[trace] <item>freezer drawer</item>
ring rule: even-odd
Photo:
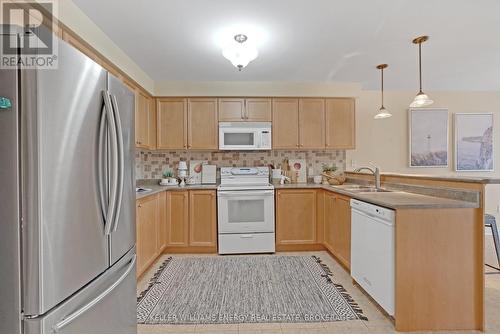
[[[136,267],[135,246],[130,252],[98,278],[74,296],[42,317],[24,321],[24,334],[78,334],[87,333],[98,334],[136,334],[137,329],[136,320],[136,281],[135,277]]]
[[[219,254],[227,254],[250,253],[275,253],[275,233],[251,233],[249,234],[219,234],[219,244],[218,246]]]

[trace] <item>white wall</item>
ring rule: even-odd
[[[456,175],[500,177],[500,145],[494,146],[495,172],[465,172],[455,173],[454,168],[453,135],[453,113],[466,112],[493,112],[495,116],[494,126],[495,142],[500,139],[500,92],[427,92],[435,102],[432,107],[449,109],[449,168],[408,168],[409,153],[408,124],[408,106],[416,92],[386,92],[385,101],[386,108],[390,110],[393,116],[387,119],[378,120],[372,119],[380,106],[380,92],[374,91],[362,91],[357,101],[357,116],[356,150],[348,151],[347,156],[348,168],[352,166],[353,161],[357,165],[365,165],[371,161],[379,165],[384,172],[414,173],[412,174]]]
[[[155,90],[156,96],[299,96],[344,97],[355,97],[359,95],[361,91],[361,85],[356,83],[324,83],[302,82],[263,82],[241,81],[230,82],[224,81],[200,82],[165,81],[161,82],[156,82]]]
[[[382,172],[388,172],[418,174],[500,177],[500,92],[427,92],[435,102],[432,107],[449,108],[449,168],[412,168],[408,167],[409,156],[408,107],[416,92],[385,92],[385,107],[390,110],[393,116],[387,119],[378,120],[372,119],[380,106],[380,91],[362,91],[357,100],[356,111],[356,149],[346,153],[346,169],[351,170],[357,166],[363,166],[372,161],[381,167]],[[494,112],[494,161],[495,172],[454,172],[453,129],[453,113],[460,112]],[[500,205],[500,185],[488,185],[486,189],[486,200],[485,207],[487,212],[495,215],[500,223],[500,214],[497,210],[497,206]]]
[[[150,93],[154,94],[154,81],[124,52],[92,21],[70,0],[60,0],[58,10],[58,19],[72,30],[99,52],[123,71]]]

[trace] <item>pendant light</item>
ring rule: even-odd
[[[426,42],[429,38],[428,36],[421,36],[416,38],[412,41],[414,44],[418,44],[419,54],[419,81],[420,89],[414,100],[410,105],[411,108],[422,107],[428,106],[434,103],[434,101],[429,98],[427,94],[425,94],[422,90],[422,67],[421,63],[422,59],[421,52],[422,43]]]
[[[376,68],[380,70],[381,70],[381,106],[378,112],[374,117],[374,119],[382,119],[391,117],[392,115],[384,106],[384,69],[388,67],[388,65],[386,64],[381,64],[376,67]]]
[[[258,55],[258,51],[253,45],[246,43],[248,38],[245,34],[238,34],[234,36],[234,41],[232,45],[228,47],[223,50],[223,56],[227,59],[240,71],[247,66],[249,62],[255,59]]]

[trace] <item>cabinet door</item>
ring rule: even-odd
[[[276,200],[276,239],[278,245],[293,244],[313,244],[317,242],[316,235],[316,190],[302,189],[296,190],[278,190]]]
[[[157,130],[156,113],[156,109],[155,105],[154,98],[150,97],[147,97],[146,101],[148,110],[148,148],[152,150],[156,149],[157,141],[157,133],[156,128]]]
[[[298,99],[279,98],[281,99],[273,99],[272,116],[272,145],[274,149],[297,149],[299,144],[298,121],[299,123]]]
[[[166,209],[167,213],[167,246],[172,246],[176,247],[183,246],[188,246],[189,211],[189,198],[188,191],[168,191],[166,196],[167,200],[167,205]]]
[[[336,195],[333,212],[333,222],[332,226],[333,246],[334,254],[340,261],[343,264],[348,268],[350,268],[351,240],[351,217],[350,198],[342,196]]]
[[[159,193],[158,197],[159,217],[157,222],[158,226],[157,228],[158,232],[157,237],[158,253],[161,254],[165,248],[167,244],[167,208],[166,191]]]
[[[325,117],[326,121],[326,148],[331,149],[355,149],[355,100],[350,98],[333,98],[331,99],[326,99],[326,113]]]
[[[195,190],[193,191],[189,191],[189,245],[192,246],[216,247],[217,243],[216,224],[216,195],[214,190]]]
[[[157,149],[187,149],[187,103],[186,99],[179,98],[175,99],[158,99],[157,104]]]
[[[325,99],[307,98],[299,100],[299,147],[306,149],[325,149]]]
[[[245,100],[241,98],[219,98],[218,103],[218,117],[220,122],[225,122],[244,121],[245,117],[244,113],[245,111]]]
[[[334,229],[333,225],[335,220],[334,217],[335,200],[336,198],[334,193],[327,191],[324,196],[324,215],[325,219],[324,228],[324,241],[325,245],[331,253],[334,253]]]
[[[208,150],[218,150],[218,128],[217,105],[217,99],[203,99],[200,98],[196,99],[188,99],[188,149]]]
[[[149,148],[149,108],[147,98],[143,93],[137,92],[136,93],[137,102],[136,107],[136,146],[142,148]]]
[[[158,195],[151,195],[137,201],[137,209],[136,213],[137,227],[137,271],[138,275],[145,271],[158,255],[157,235],[158,233],[157,227],[158,215]]]
[[[272,103],[270,98],[249,98],[245,100],[245,111],[246,121],[257,122],[269,122],[272,120],[271,107]]]

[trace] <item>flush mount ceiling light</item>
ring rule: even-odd
[[[388,67],[388,65],[386,64],[381,64],[376,67],[376,68],[380,70],[381,70],[381,106],[378,112],[374,117],[374,119],[382,119],[387,118],[392,116],[392,115],[384,106],[384,69]]]
[[[429,38],[428,36],[421,36],[416,38],[412,41],[414,44],[418,44],[419,54],[419,81],[420,89],[414,100],[410,105],[411,108],[422,107],[428,106],[434,103],[434,101],[429,98],[428,95],[423,92],[422,87],[422,78],[421,51],[422,43],[426,42]]]
[[[240,71],[245,67],[253,60],[258,56],[258,51],[252,44],[246,43],[248,39],[247,35],[242,34],[238,34],[234,36],[234,42],[227,47],[223,49],[222,53],[224,57],[230,61]]]

